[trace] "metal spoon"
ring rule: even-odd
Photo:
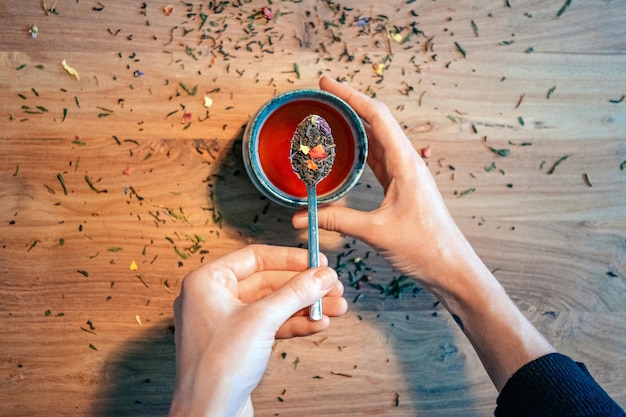
[[[335,146],[329,125],[320,115],[309,115],[299,123],[291,141],[290,159],[294,173],[306,184],[308,213],[308,236],[309,268],[319,267],[319,247],[317,205],[317,184],[322,180],[327,177],[331,170],[335,159]],[[316,321],[322,319],[322,305],[320,299],[309,308],[309,319]]]

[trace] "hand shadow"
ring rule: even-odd
[[[112,417],[168,416],[175,376],[175,356],[174,327],[171,320],[167,319],[159,323],[153,328],[142,333],[141,337],[125,341],[123,345],[107,358],[103,372],[102,390],[93,402],[92,416]]]

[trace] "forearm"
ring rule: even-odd
[[[495,386],[500,391],[509,378],[524,365],[544,355],[554,352],[554,349],[532,324],[524,316],[509,297],[501,285],[473,251],[469,250],[456,259],[454,266],[447,271],[448,276],[443,282],[442,286],[431,290],[450,312],[473,346]]]
[[[170,410],[169,417],[184,417],[218,416],[222,417],[233,416],[253,416],[250,398],[250,390],[241,388],[246,384],[237,383],[231,369],[223,365],[228,362],[219,357],[215,357],[210,360],[203,360],[199,362],[197,368],[185,375],[178,375]]]

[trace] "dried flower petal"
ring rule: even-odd
[[[204,96],[204,104],[203,104],[205,108],[210,108],[212,105],[213,104],[213,100],[208,96]]]
[[[308,155],[310,151],[310,147],[306,145],[302,144],[300,144],[300,148],[299,149],[304,155]]]
[[[189,122],[190,121],[192,116],[190,112],[184,112],[183,116],[181,120],[181,124],[185,124]]]
[[[133,171],[133,167],[132,166],[128,166],[121,172],[125,175],[131,175],[132,171]]]
[[[316,146],[310,150],[309,156],[312,158],[316,159],[320,159],[324,158],[328,155],[321,143]]]
[[[432,151],[430,145],[425,147],[420,150],[420,154],[422,158],[428,158],[432,156]]]
[[[168,5],[164,7],[163,10],[166,16],[170,16],[173,12],[173,7],[172,5]]]
[[[307,167],[308,169],[316,171],[318,169],[318,165],[312,160],[311,159],[307,160]]]
[[[63,60],[61,63],[63,67],[64,70],[69,74],[75,77],[77,79],[75,80],[80,80],[80,78],[78,72],[73,68],[69,66],[66,62],[66,60]]]
[[[269,20],[272,20],[274,17],[274,15],[269,7],[263,7],[262,10],[263,15]]]
[[[131,262],[131,263],[129,267],[129,270],[134,271],[138,270],[138,266],[134,260],[132,261]]]
[[[374,69],[377,75],[382,75],[385,69],[385,64],[381,63],[379,63],[374,65]]]
[[[402,42],[403,38],[401,34],[396,32],[397,33],[390,33],[390,35],[391,39],[398,43]]]

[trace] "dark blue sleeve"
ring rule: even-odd
[[[495,417],[626,417],[626,413],[596,382],[582,363],[577,363],[565,355],[554,353],[542,357],[524,366],[515,373],[504,386],[497,400],[497,406],[495,412]]]

